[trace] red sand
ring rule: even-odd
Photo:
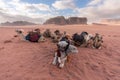
[[[54,50],[56,47],[56,45],[48,40],[47,42],[41,43],[37,43],[25,42],[20,40],[16,37],[13,36],[16,35],[15,31],[16,27],[12,28],[4,27],[6,28],[1,27],[0,30],[0,37],[1,35],[0,42],[0,80],[120,80],[120,30],[120,26],[116,26],[92,25],[69,25],[65,26],[47,25],[41,25],[36,27],[39,27],[43,32],[45,28],[49,28],[53,30],[58,29],[63,31],[67,31],[70,34],[74,34],[72,33],[86,31],[93,34],[97,32],[103,35],[104,44],[101,50],[95,50],[97,49],[78,47],[79,53],[74,55],[71,55],[70,62],[67,63],[63,69],[59,69],[51,64],[53,57]],[[27,27],[21,26],[25,31],[26,32],[34,28],[28,27]]]

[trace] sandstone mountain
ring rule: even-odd
[[[69,17],[67,20],[68,24],[87,24],[87,18],[83,17]]]
[[[66,20],[63,16],[59,16],[57,17],[51,18],[47,20],[46,21],[44,24],[54,24],[63,25],[67,24]]]
[[[87,18],[83,17],[70,17],[66,19],[65,20],[64,16],[59,16],[57,17],[51,18],[47,20],[46,21],[44,24],[55,24],[60,25],[73,24],[87,24]]]
[[[1,23],[0,25],[3,26],[17,26],[30,25],[35,25],[37,24],[25,21],[16,21],[14,22],[9,22]]]
[[[108,24],[120,24],[120,19],[105,19],[101,20],[101,23]]]

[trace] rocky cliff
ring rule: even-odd
[[[44,24],[55,24],[60,25],[73,24],[87,24],[87,18],[83,17],[70,17],[67,19],[64,18],[64,16],[59,16],[57,17],[51,18],[47,20],[46,21]]]
[[[108,24],[120,24],[120,19],[105,19],[101,20],[101,23]]]
[[[57,17],[51,18],[47,20],[46,21],[44,24],[54,24],[63,25],[67,24],[66,19],[65,20],[64,16],[59,16]]]
[[[25,21],[16,21],[14,22],[9,22],[1,23],[0,25],[3,26],[17,26],[30,25],[35,25],[37,24]]]
[[[68,24],[87,24],[87,18],[83,17],[69,17],[67,20]]]

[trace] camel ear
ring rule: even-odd
[[[59,47],[59,44],[57,44],[57,47]]]
[[[103,36],[100,38],[103,39]]]

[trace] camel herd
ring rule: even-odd
[[[80,46],[89,47],[97,49],[101,49],[103,41],[103,39],[101,35],[97,33],[95,35],[89,34],[90,33],[84,31],[80,33],[75,33],[71,36],[66,32],[64,30],[63,34],[62,32],[59,31],[61,30],[55,30],[53,33],[50,29],[46,29],[42,34],[40,30],[41,29],[36,29],[32,31],[28,32],[28,34],[26,36],[22,33],[25,31],[21,29],[17,29],[14,31],[16,31],[18,36],[23,40],[33,42],[46,42],[46,39],[49,38],[50,38],[50,39],[54,44],[55,42],[57,46],[57,50],[55,51],[54,58],[52,63],[53,65],[57,65],[59,68],[63,68],[66,61],[67,60],[70,53],[78,53],[77,47]]]

